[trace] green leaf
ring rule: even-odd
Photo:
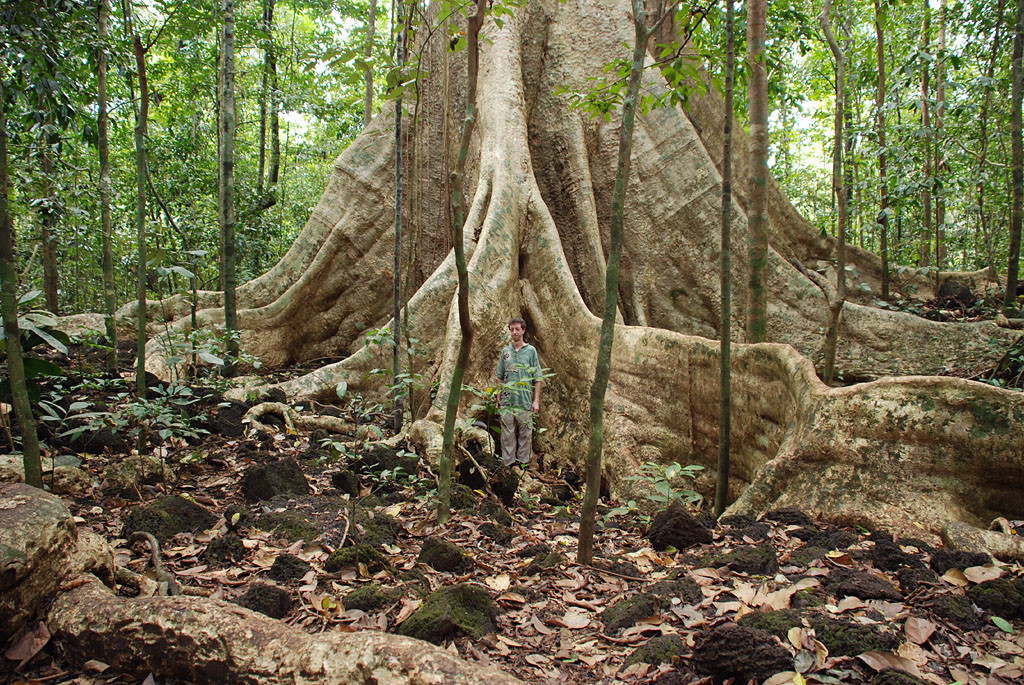
[[[63,375],[63,370],[55,364],[49,361],[32,357],[24,358],[24,365],[26,377],[31,378],[42,376],[59,376]]]
[[[198,351],[197,354],[199,358],[205,362],[215,365],[220,366],[224,365],[224,360],[213,354],[207,351]]]
[[[1014,633],[1014,629],[1010,622],[998,616],[992,616],[991,621],[995,625],[1004,632],[1010,634]]]

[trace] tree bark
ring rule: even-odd
[[[40,152],[39,156],[43,180],[44,203],[39,213],[44,293],[46,308],[56,315],[60,315],[57,257],[57,248],[58,238],[56,234],[59,214],[57,207],[57,185],[54,178],[56,171],[52,152],[59,142],[59,136],[53,132],[54,124],[51,117],[47,117],[39,138]],[[39,95],[39,110],[46,110],[43,95]]]
[[[725,116],[723,140],[720,278],[722,307],[720,330],[720,396],[717,477],[714,504],[715,516],[720,517],[727,506],[731,439],[731,252],[732,174],[732,138],[735,47],[734,36],[734,0],[726,0],[726,60],[724,84]],[[766,3],[759,0],[748,2],[748,53],[752,70],[750,90],[751,142],[751,155],[767,155],[760,142],[767,142],[766,117],[763,122],[759,114],[766,114],[763,52]],[[761,178],[761,188],[751,188],[752,196],[760,195],[762,199],[752,202],[755,214],[760,201],[761,221],[766,221],[766,173]],[[751,305],[748,312],[748,330],[760,328],[763,334],[763,326],[751,327],[755,314],[755,256],[751,255]],[[752,160],[755,170],[755,186],[761,160],[766,163],[766,157]],[[751,229],[751,245],[757,240],[754,227],[755,220],[752,215],[749,221]],[[763,141],[759,141],[755,127],[764,124]],[[764,243],[764,262],[767,257],[767,241],[762,228]],[[766,318],[762,309],[760,319]]]
[[[930,115],[929,57],[922,55],[921,99],[922,125],[925,135],[923,136],[924,154],[922,202],[922,235],[919,245],[920,265],[925,266],[931,265],[931,252],[929,244],[932,239],[932,189],[934,181],[932,165],[932,135]],[[924,0],[924,19],[921,37],[921,51],[926,54],[930,49],[930,0]]]
[[[978,166],[977,201],[979,216],[979,226],[985,248],[985,255],[987,266],[992,276],[996,275],[996,268],[991,230],[986,222],[985,198],[986,178],[986,164],[988,145],[988,118],[992,95],[995,65],[999,50],[1002,27],[1004,18],[1005,0],[999,0],[996,20],[993,32],[992,43],[986,75],[985,95],[979,115],[979,145]]]
[[[266,144],[268,105],[270,82],[270,62],[273,51],[273,22],[274,0],[262,0],[262,30],[266,34],[263,38],[264,44],[264,60],[261,75],[260,106],[259,151],[257,181],[258,197],[263,194],[266,165]]]
[[[940,0],[937,37],[936,88],[934,147],[934,173],[936,178],[935,211],[935,239],[936,291],[941,283],[941,274],[946,262],[945,231],[946,216],[944,178],[946,170],[943,145],[943,125],[945,110],[946,74],[945,57],[946,43],[945,39],[947,8],[947,0]]]
[[[374,77],[373,62],[373,45],[376,25],[377,5],[377,0],[370,0],[370,7],[366,27],[366,43],[364,49],[364,60],[366,64],[364,79],[365,86],[364,105],[364,127],[370,123],[373,115],[374,85],[373,81]]]
[[[1004,313],[1008,316],[1017,312],[1017,296],[1018,276],[1022,223],[1022,211],[1024,211],[1024,144],[1022,144],[1022,115],[1021,111],[1024,89],[1024,69],[1022,69],[1022,56],[1024,56],[1024,2],[1018,2],[1018,9],[1016,17],[1011,70],[1011,116],[1010,127],[1012,170],[1012,200],[1010,222],[1010,235],[1006,289],[1004,299]]]
[[[97,48],[97,69],[98,111],[97,122],[98,138],[97,143],[100,166],[99,191],[102,232],[102,250],[103,294],[106,338],[109,348],[106,354],[106,368],[109,373],[117,370],[117,334],[115,322],[115,314],[117,306],[114,277],[112,238],[112,225],[110,205],[111,186],[109,154],[107,98],[107,52],[109,0],[100,0],[98,10],[98,28],[99,44]]]
[[[235,97],[235,47],[234,24],[234,0],[223,0],[222,67],[222,91],[220,100],[221,114],[220,119],[221,133],[220,137],[221,149],[219,170],[220,184],[219,221],[222,237],[223,261],[224,314],[227,339],[226,346],[226,358],[223,370],[225,376],[234,376],[239,354],[239,347],[237,338],[236,257],[234,194],[234,151],[236,120]]]
[[[135,220],[137,251],[136,297],[137,307],[136,350],[136,391],[139,398],[146,397],[146,295],[147,282],[146,277],[148,264],[146,253],[146,189],[147,163],[145,149],[149,100],[148,83],[146,73],[145,51],[140,37],[132,28],[133,23],[130,13],[130,6],[126,5],[126,25],[132,44],[139,85],[139,101],[135,101],[133,78],[129,70],[127,77],[135,114],[134,145],[135,143],[136,194]]]
[[[768,132],[767,75],[765,49],[767,0],[750,0],[747,9],[747,60],[750,77],[748,92],[750,127],[750,152],[752,176],[749,194],[748,219],[750,233],[749,252],[749,276],[746,339],[751,344],[767,340],[767,301],[766,270],[768,258],[767,224],[768,220]]]
[[[22,436],[22,450],[26,483],[37,488],[43,488],[38,438],[27,389],[18,320],[17,293],[18,274],[13,247],[14,229],[9,207],[9,182],[6,113],[6,101],[2,79],[0,79],[0,311],[2,315],[6,342],[7,369],[12,403]]]
[[[393,412],[392,427],[396,434],[401,431],[403,423],[403,386],[400,382],[401,364],[402,321],[401,270],[402,219],[404,203],[404,191],[402,143],[402,130],[403,98],[401,94],[395,100],[394,114],[395,118],[394,134],[395,156],[395,202],[394,225],[392,331],[393,344],[392,357]],[[404,17],[404,3],[399,1],[396,5],[396,21],[402,27],[399,32],[397,50],[397,66],[400,73],[405,66],[408,21]],[[371,20],[368,26],[368,46],[372,46],[372,33],[376,18],[376,0],[371,1]],[[372,71],[368,71],[367,91],[365,107],[367,112],[372,111]],[[368,126],[372,117],[367,114],[364,125]]]
[[[879,191],[879,210],[876,223],[879,230],[880,259],[882,268],[881,285],[881,296],[884,301],[889,301],[890,295],[888,247],[889,206],[886,162],[887,158],[885,115],[885,93],[886,85],[884,47],[884,35],[885,17],[881,8],[880,0],[874,0],[874,9],[876,40],[876,51],[878,75],[876,94],[876,126],[879,150],[878,157]]]
[[[829,25],[831,6],[831,0],[826,0],[818,19],[835,61],[836,100],[835,111],[833,164],[833,184],[838,206],[836,249],[836,291],[830,306],[830,321],[824,344],[823,380],[827,384],[832,382],[835,369],[836,350],[838,346],[839,329],[846,297],[846,268],[845,249],[848,214],[845,178],[843,171],[843,121],[846,104],[845,99],[845,55],[832,33]]]

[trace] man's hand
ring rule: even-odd
[[[533,402],[531,407],[531,411],[535,414],[539,412],[539,400],[535,399]]]

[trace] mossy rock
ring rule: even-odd
[[[460,573],[468,572],[473,566],[472,560],[454,543],[434,537],[424,539],[417,561],[425,564],[438,571]]]
[[[927,568],[901,568],[898,573],[898,578],[901,590],[905,595],[909,595],[921,587],[927,585],[937,585],[941,582],[939,576],[934,572]]]
[[[651,543],[655,550],[663,550],[672,547],[678,550],[683,550],[696,545],[710,543],[713,539],[712,530],[688,511],[682,501],[676,500],[665,509],[658,513],[652,521],[646,537]]]
[[[276,558],[268,573],[269,577],[277,581],[282,582],[293,580],[297,580],[305,576],[311,569],[310,564],[291,554],[282,554]]]
[[[358,476],[348,469],[342,469],[331,474],[331,483],[334,488],[343,494],[349,494],[356,497],[360,491],[360,484]]]
[[[762,518],[765,520],[772,521],[780,525],[793,526],[814,526],[813,521],[807,514],[794,507],[786,507],[773,510],[766,513]]]
[[[826,603],[826,598],[820,590],[816,589],[807,589],[796,592],[791,599],[790,606],[796,609],[808,608],[824,606]]]
[[[930,566],[940,576],[953,568],[962,570],[974,566],[983,566],[988,564],[992,561],[988,554],[944,549],[936,552],[932,555]]]
[[[514,521],[510,513],[503,506],[489,499],[480,503],[477,510],[482,517],[486,517],[501,525],[508,526],[513,525]]]
[[[241,539],[237,534],[229,533],[211,541],[208,545],[203,554],[204,561],[209,564],[222,564],[239,561],[247,555],[247,551]]]
[[[399,593],[393,590],[385,589],[375,582],[362,586],[352,591],[342,599],[342,603],[347,610],[358,610],[366,612],[378,611],[391,604],[399,599]]]
[[[964,631],[969,631],[981,629],[986,624],[981,620],[973,603],[963,596],[950,594],[943,594],[937,596],[926,605],[929,611],[936,617],[954,625]]]
[[[842,550],[854,544],[859,541],[859,536],[851,530],[839,528],[824,531],[808,540],[808,544],[815,546],[824,548],[830,551],[835,550]]]
[[[1021,585],[1006,578],[999,578],[981,583],[970,588],[967,593],[969,599],[976,605],[994,615],[1009,620],[1024,619],[1024,597],[1021,592]]]
[[[929,682],[903,672],[893,669],[887,669],[877,674],[870,682],[870,685],[925,685]]]
[[[891,601],[902,601],[903,597],[893,585],[883,578],[863,572],[853,571],[846,569],[836,569],[830,576],[825,588],[837,598],[852,596],[865,600],[872,599]]]
[[[404,529],[398,520],[381,512],[376,512],[364,506],[357,506],[355,510],[355,528],[351,533],[354,539],[361,543],[379,547],[385,544],[394,544]]]
[[[244,436],[244,428],[242,420],[249,408],[245,403],[231,400],[226,400],[213,410],[212,416],[207,420],[204,426],[210,433],[230,438],[237,438]]]
[[[252,610],[266,615],[272,618],[279,619],[286,616],[291,606],[292,601],[288,592],[276,586],[259,582],[251,584],[245,594],[237,600],[237,604]]]
[[[644,663],[652,665],[670,664],[686,655],[688,650],[682,639],[677,635],[661,635],[652,638],[645,644],[634,651],[625,664],[630,665],[637,663]]]
[[[412,568],[401,572],[399,577],[405,584],[405,588],[411,588],[419,597],[426,597],[431,591],[431,584],[427,575],[420,568]]]
[[[133,509],[126,517],[121,537],[128,538],[132,532],[150,532],[161,543],[178,533],[195,532],[212,527],[217,522],[217,517],[199,505],[181,496],[173,495],[160,498],[147,506]]]
[[[330,555],[325,563],[325,570],[330,573],[335,573],[347,567],[354,567],[361,563],[366,565],[368,569],[373,570],[387,566],[387,562],[384,556],[373,547],[367,544],[360,543],[350,547],[341,548]]]
[[[414,455],[410,455],[403,450],[398,450],[379,443],[367,445],[359,457],[349,463],[350,468],[358,474],[366,475],[379,476],[386,471],[391,474],[397,473],[416,474],[418,469],[418,458]]]
[[[883,541],[878,541],[874,546],[868,556],[877,569],[894,572],[904,567],[911,568],[925,568],[923,561],[912,555],[905,552],[895,543]]]
[[[828,550],[821,547],[811,546],[806,546],[792,552],[789,558],[789,564],[796,566],[803,567],[809,566],[815,561],[822,558],[827,554]]]
[[[398,627],[398,633],[440,645],[444,640],[464,635],[477,639],[495,630],[493,617],[494,609],[492,600],[487,591],[479,585],[468,583],[462,583],[455,585],[441,588],[429,595],[415,612]]]
[[[310,490],[307,480],[298,463],[293,458],[284,458],[270,463],[253,466],[246,470],[241,483],[241,490],[246,499],[250,501],[259,501],[272,499],[276,496],[288,497],[308,494]]]
[[[290,542],[295,542],[299,540],[313,541],[323,532],[310,522],[307,515],[293,510],[268,513],[259,517],[256,524],[259,529],[270,532],[285,538]]]
[[[771,633],[783,640],[787,639],[788,633],[791,628],[801,626],[801,620],[797,612],[790,610],[777,610],[764,612],[755,611],[746,614],[738,619],[737,623],[742,626],[746,626]]]
[[[249,508],[242,505],[232,505],[226,509],[223,516],[229,530],[238,530],[250,527],[255,524],[255,517]]]
[[[673,598],[680,598],[686,605],[694,605],[700,603],[704,597],[699,585],[689,577],[679,577],[681,578],[668,579],[657,582],[648,587],[646,591],[651,594],[663,597],[669,602]]]
[[[817,637],[828,649],[831,656],[855,656],[868,651],[892,651],[899,645],[899,638],[885,631],[879,625],[864,625],[833,619],[823,616],[812,616],[809,621]]]
[[[450,493],[450,504],[452,509],[459,510],[469,509],[475,505],[479,497],[470,487],[462,484],[455,484]]]
[[[566,561],[565,556],[557,552],[544,552],[539,554],[526,566],[522,572],[523,575],[534,575],[539,573],[544,570],[556,567]]]
[[[516,556],[520,558],[530,557],[545,554],[551,551],[551,546],[543,542],[539,542],[523,548],[516,552]]]
[[[650,593],[644,592],[618,602],[604,610],[599,616],[605,627],[605,634],[616,634],[627,628],[636,624],[639,620],[653,616],[658,615],[667,602],[664,598]]]
[[[513,539],[513,531],[508,527],[492,522],[485,522],[479,526],[479,532],[486,537],[492,540],[497,544],[502,545],[507,545]]]
[[[727,567],[732,571],[746,573],[750,575],[771,575],[777,572],[779,567],[775,551],[768,543],[756,545],[739,547],[727,553],[710,555],[703,558],[700,562],[705,566],[716,568]]]
[[[734,623],[724,623],[718,625],[697,639],[691,663],[696,673],[712,675],[717,683],[732,678],[745,683],[752,679],[761,682],[776,673],[793,669],[793,657],[770,633]]]

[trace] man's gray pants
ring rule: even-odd
[[[532,431],[533,413],[528,409],[514,409],[501,412],[501,441],[502,461],[504,465],[511,466],[518,462],[523,465],[529,464],[532,453]]]

